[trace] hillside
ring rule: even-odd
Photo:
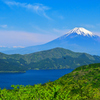
[[[100,56],[93,56],[89,54],[85,53],[74,52],[66,49],[60,48],[55,48],[53,49],[44,51],[28,54],[23,55],[17,54],[9,55],[1,53],[0,54],[0,71],[25,71],[29,69],[65,69],[70,68],[74,69],[80,66],[90,64],[96,63],[100,63]]]
[[[24,99],[27,100],[100,100],[100,68],[100,63],[96,64],[85,65],[77,68],[75,70],[70,73],[65,75],[57,80],[53,82],[48,82],[44,84],[38,84],[33,86],[27,85],[28,86],[18,85],[15,86],[13,85],[11,86],[15,89],[11,90],[5,90],[7,89],[0,90],[1,94],[0,98],[2,99],[9,100],[15,100],[13,99],[20,100]]]
[[[31,62],[36,62],[49,58],[50,59],[54,58],[58,59],[64,57],[69,56],[73,58],[77,58],[80,57],[81,58],[82,57],[83,59],[84,56],[90,59],[91,60],[96,60],[94,59],[98,60],[96,59],[97,57],[99,61],[100,57],[100,56],[93,56],[89,54],[85,53],[74,52],[70,50],[62,48],[56,47],[58,48],[55,48],[48,50],[38,52],[29,54],[22,55],[18,54],[7,55],[7,54],[0,53],[0,59],[9,59],[10,58],[18,60],[21,59],[25,60],[28,64],[33,63]]]
[[[5,72],[9,73],[7,72],[12,73],[24,72],[28,69],[24,66],[27,65],[24,63],[26,63],[23,59],[17,60],[15,60],[10,58],[8,59],[0,59],[0,73],[7,73]]]
[[[28,64],[32,62],[37,62],[47,58],[51,59],[52,58],[59,58],[63,57],[67,55],[73,57],[77,57],[81,54],[80,53],[76,53],[66,49],[60,48],[55,48],[53,49],[47,50],[34,53],[22,55],[18,54],[9,55],[1,53],[0,55],[0,59],[10,58],[18,60],[21,58],[25,60],[25,62],[26,60]]]
[[[73,57],[71,56],[66,56],[59,58],[50,58],[52,59],[48,58],[47,58],[43,60],[33,63],[28,64],[28,66],[32,69],[65,69],[69,68],[74,69],[80,66],[89,64],[98,63],[100,62],[100,57],[96,56],[92,56],[88,54],[83,53],[81,54],[80,52],[80,56]]]
[[[82,79],[87,80],[88,85],[89,84],[91,84],[92,87],[95,88],[99,88],[100,80],[99,81],[100,75],[100,63],[95,63],[97,64],[91,64],[82,66],[77,68],[70,73],[65,75],[54,82],[59,82],[60,84],[61,80],[66,80],[66,82],[68,78],[73,79],[73,81],[77,83],[78,81]]]

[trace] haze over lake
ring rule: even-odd
[[[1,73],[0,76],[0,87],[1,89],[5,88],[8,89],[12,89],[11,86],[12,85],[19,85],[17,84],[22,85],[30,85],[28,84],[32,85],[40,83],[43,83],[41,84],[48,82],[50,79],[50,81],[54,81],[66,74],[71,72],[74,70],[72,69],[61,69],[57,70],[29,70],[25,72],[27,73]]]

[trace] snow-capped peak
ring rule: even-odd
[[[95,35],[91,32],[81,27],[79,28],[77,28],[77,27],[73,29],[66,34],[78,33],[76,34],[87,36],[85,35],[89,36],[88,35],[92,36]]]

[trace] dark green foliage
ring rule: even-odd
[[[3,89],[1,90],[0,88],[0,100],[100,100],[100,63],[96,64],[92,64],[84,66],[79,67],[75,69],[75,70],[70,73],[65,75],[57,80],[53,82],[50,82],[50,81],[44,84],[38,84],[33,86],[27,85],[28,86],[18,85],[12,85],[13,89],[11,90]]]
[[[89,64],[93,63],[97,63],[100,62],[100,58],[98,62],[98,60],[92,60],[85,56],[83,58],[83,55],[79,56],[78,58],[74,58],[69,56],[61,57],[63,58],[57,58],[59,59],[53,58],[49,59],[49,58],[39,61],[40,62],[30,63],[31,64],[27,65],[31,67],[31,69],[39,68],[40,69],[65,69],[70,68],[74,69],[80,66]]]
[[[94,63],[100,63],[100,57],[98,56],[94,56],[84,53],[76,53],[66,49],[60,48],[55,48],[50,50],[38,52],[29,54],[23,55],[18,54],[8,55],[1,53],[0,54],[0,72],[11,71],[15,71],[19,72],[21,71],[25,71],[29,69],[35,69],[33,70],[44,69],[65,69],[70,68],[74,69],[80,66]]]
[[[8,59],[0,59],[0,72],[24,72],[28,69],[25,67],[25,61],[18,60],[10,59],[12,58]]]

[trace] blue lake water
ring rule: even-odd
[[[72,69],[61,69],[57,70],[29,70],[25,72],[27,73],[0,73],[0,87],[1,89],[5,88],[8,89],[12,89],[11,86],[12,85],[19,85],[17,84],[22,85],[32,85],[41,83],[42,84],[48,82],[50,79],[50,81],[54,81],[66,74],[71,72],[74,70]]]

